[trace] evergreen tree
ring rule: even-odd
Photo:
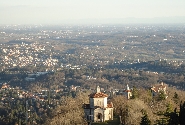
[[[151,121],[149,119],[147,114],[145,113],[141,120],[141,121],[140,125],[151,125]]]
[[[157,100],[160,101],[167,99],[166,98],[166,93],[165,95],[164,91],[160,91],[158,95],[158,96]]]
[[[167,116],[171,113],[173,112],[172,104],[170,103],[168,103],[166,107],[167,107],[165,115],[167,115]]]
[[[168,123],[169,121],[168,125],[178,125],[179,124],[179,120],[178,115],[176,111],[176,107],[173,113],[172,111],[169,116],[169,120]]]
[[[179,121],[180,125],[185,125],[185,102],[182,104],[181,102],[180,106],[179,119]]]
[[[133,87],[131,100],[132,99],[138,98],[138,91],[136,87],[134,85]]]
[[[179,99],[179,97],[177,93],[175,91],[173,98],[174,102],[177,103]]]
[[[173,99],[174,98],[175,99],[179,99],[179,97],[177,93],[175,91]]]

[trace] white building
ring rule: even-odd
[[[100,92],[100,88],[98,85],[97,88],[96,92],[89,95],[89,98],[90,104],[84,104],[84,110],[86,119],[91,121],[94,122],[103,122],[109,120],[113,120],[113,106],[112,102],[108,103],[107,104],[107,99],[108,95],[104,94],[105,93]]]

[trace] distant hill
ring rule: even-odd
[[[185,16],[179,16],[175,17],[163,17],[147,18],[137,18],[133,17],[127,18],[111,18],[97,19],[91,18],[93,19],[87,19],[71,20],[62,20],[58,23],[77,24],[75,23],[82,24],[115,24],[113,25],[120,24],[185,24]]]

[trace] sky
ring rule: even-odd
[[[162,23],[185,23],[185,0],[0,0],[0,24],[68,24],[72,23],[76,24],[85,23],[143,23],[155,23],[153,22]]]

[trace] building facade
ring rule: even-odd
[[[107,100],[108,95],[107,95],[104,93],[100,92],[100,88],[101,87],[97,86],[96,92],[89,95],[89,102],[90,102],[89,104],[85,104],[83,105],[86,119],[93,122],[104,122],[108,120],[113,120],[113,104],[112,102],[108,103]]]

